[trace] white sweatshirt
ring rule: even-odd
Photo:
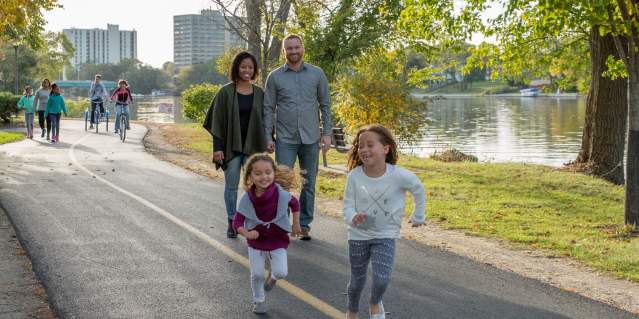
[[[407,191],[413,194],[415,204],[411,219],[414,223],[423,224],[425,220],[426,197],[423,185],[416,175],[405,169],[387,163],[386,172],[382,176],[375,178],[368,177],[364,172],[361,166],[356,167],[349,174],[344,196],[343,214],[348,227],[348,240],[366,240],[380,238],[399,238],[401,225],[405,210],[405,195]],[[352,219],[358,212],[365,212],[368,216],[364,223],[356,227],[352,225]]]

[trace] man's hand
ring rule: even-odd
[[[275,149],[275,142],[273,141],[268,141],[267,144],[267,150],[269,153],[273,153]]]
[[[217,151],[213,153],[213,161],[216,163],[222,164],[224,159],[224,152],[222,151]]]
[[[320,141],[320,145],[322,152],[326,153],[329,150],[331,146],[332,140],[330,135],[326,135],[322,136]]]
[[[367,214],[362,212],[363,213],[357,213],[352,219],[352,224],[357,227],[364,223],[367,218]]]

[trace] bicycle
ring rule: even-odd
[[[91,115],[92,120],[93,118],[93,123],[91,126],[95,125],[95,132],[99,134],[99,124],[101,120],[105,122],[106,128],[107,133],[109,130],[109,111],[107,107],[103,113],[100,112],[100,107],[99,103],[103,102],[101,100],[98,102],[96,101],[95,109]],[[84,112],[85,126],[85,131],[88,131],[89,127],[90,118],[89,117],[90,112],[90,108],[86,108]],[[90,102],[93,103],[93,101]]]
[[[116,134],[119,134],[119,138],[120,138],[122,142],[124,142],[126,138],[126,131],[129,130],[128,125],[128,104],[124,104],[116,102],[115,105],[116,115],[118,112],[118,106],[122,107],[121,108],[119,112],[119,118],[116,118],[117,123],[116,127],[119,127],[119,129],[116,129]]]

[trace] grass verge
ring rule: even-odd
[[[24,139],[25,138],[25,134],[21,132],[20,133],[16,132],[14,132],[0,131],[0,145],[3,144],[19,141]]]

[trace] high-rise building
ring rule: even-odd
[[[234,47],[246,47],[246,42],[236,33],[229,31],[228,23],[221,12],[217,10],[202,10],[200,14],[196,14],[180,15],[174,16],[174,62],[177,68],[199,63],[203,63],[220,56],[227,50]]]
[[[63,32],[75,49],[75,53],[71,60],[71,64],[76,68],[81,65],[86,63],[99,64],[117,64],[123,59],[132,58],[137,59],[137,30],[128,31],[120,30],[118,25],[108,24],[106,30],[97,28],[93,29],[80,29],[74,28],[68,29],[64,29]]]

